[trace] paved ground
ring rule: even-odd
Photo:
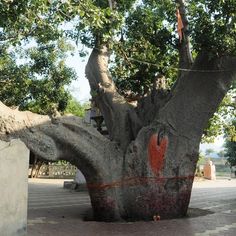
[[[217,236],[236,235],[236,179],[229,180],[224,179],[213,181],[199,181],[194,183],[188,218],[172,220],[163,220],[156,222],[115,223],[105,223],[90,221],[83,221],[83,218],[91,208],[88,196],[86,192],[73,192],[62,188],[63,180],[39,180],[29,180],[29,199],[28,222],[28,236],[111,236],[132,236],[149,236],[153,235],[172,236]]]

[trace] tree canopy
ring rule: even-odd
[[[5,0],[0,3],[1,11],[0,31],[1,63],[1,74],[0,81],[5,87],[0,91],[1,99],[8,105],[16,105],[23,109],[29,109],[36,112],[46,113],[51,109],[52,103],[62,112],[65,108],[68,102],[69,95],[65,88],[75,76],[74,72],[65,65],[64,60],[67,52],[73,50],[66,41],[68,39],[92,48],[105,44],[109,46],[111,56],[109,64],[111,75],[120,93],[130,100],[135,100],[148,94],[153,86],[153,81],[156,76],[164,77],[163,86],[169,90],[180,74],[185,72],[188,68],[181,57],[179,59],[179,52],[183,51],[176,28],[176,10],[180,5],[182,1],[163,0],[163,1],[146,0],[140,1],[128,0],[65,0],[55,1],[51,0],[23,1]],[[236,4],[234,0],[218,0],[213,2],[206,0],[198,1],[186,1],[182,19],[186,24],[183,34],[191,45],[191,53],[187,56],[195,58],[201,51],[207,51],[210,58],[225,55],[236,55],[236,49],[236,22],[235,18]],[[226,120],[235,115],[235,102],[232,98],[235,94],[235,86],[234,84],[202,136],[204,141],[213,141],[214,137],[223,133]],[[20,65],[17,54],[24,58],[25,62]],[[86,49],[79,52],[82,57],[86,54]],[[33,43],[34,44],[25,50],[25,45]],[[189,63],[194,60],[190,58]]]

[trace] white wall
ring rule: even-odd
[[[10,142],[6,142],[0,141],[0,236],[26,236],[27,218],[27,209],[28,187],[28,171],[29,155],[29,151],[25,145],[19,140],[13,140]]]

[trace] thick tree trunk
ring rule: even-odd
[[[36,115],[28,112],[21,112],[12,110],[1,104],[0,107],[0,139],[8,139],[14,137],[21,138],[27,145],[32,150],[38,155],[45,159],[54,160],[65,159],[78,166],[86,178],[95,218],[97,220],[111,221],[124,219],[131,220],[151,220],[154,215],[159,215],[163,218],[177,217],[185,214],[186,212],[190,195],[194,168],[192,164],[193,156],[182,162],[176,163],[176,161],[166,158],[172,155],[167,153],[175,152],[176,157],[181,155],[180,148],[184,145],[192,148],[184,138],[176,138],[168,129],[161,125],[146,127],[141,130],[135,141],[131,142],[125,154],[120,149],[118,145],[106,139],[95,130],[88,127],[77,118],[73,117],[60,117],[52,122],[48,117]],[[185,166],[184,171],[180,168]],[[198,156],[194,156],[195,160]]]
[[[76,165],[82,172],[86,179],[94,214],[96,220],[110,221],[123,219],[128,220],[151,220],[157,215],[162,218],[171,218],[184,216],[187,212],[196,165],[200,140],[205,126],[229,88],[231,82],[235,77],[235,58],[224,58],[209,61],[208,57],[203,54],[196,61],[192,69],[178,80],[177,84],[164,104],[156,103],[152,105],[154,114],[149,124],[138,117],[146,117],[137,112],[117,93],[114,85],[108,76],[106,68],[107,61],[107,51],[101,50],[93,51],[87,67],[87,74],[91,87],[97,91],[96,99],[99,104],[107,122],[111,140],[106,139],[94,129],[83,123],[79,118],[70,116],[66,117],[57,117],[52,120],[48,117],[9,109],[0,102],[0,139],[8,139],[14,137],[21,138],[36,155],[48,160],[57,160],[64,159]]]

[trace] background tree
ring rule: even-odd
[[[214,150],[211,148],[209,148],[205,150],[205,155],[209,157],[214,153]]]
[[[228,128],[226,131],[225,152],[225,156],[227,157],[227,162],[229,163],[230,167],[236,166],[236,141],[235,137],[236,131],[235,133],[236,127],[236,123],[235,119],[232,123],[232,127],[231,125],[229,130]]]
[[[166,218],[180,217],[186,215],[197,161],[199,156],[199,144],[204,131],[236,77],[235,65],[236,42],[235,17],[236,3],[232,1],[189,1],[185,4],[180,0],[175,2],[168,0],[161,1],[145,0],[141,2],[117,0],[105,1],[91,0],[69,1],[40,1],[41,14],[47,27],[53,23],[58,24],[67,21],[74,23],[72,29],[67,32],[67,37],[72,37],[93,49],[86,67],[86,76],[89,81],[93,98],[103,114],[109,135],[108,139],[86,125],[77,117],[46,117],[27,112],[13,111],[2,104],[0,106],[0,138],[20,137],[30,149],[43,158],[51,160],[65,159],[78,166],[86,178],[95,218],[99,220],[137,220],[141,219],[150,220],[156,215]],[[121,72],[111,63],[113,75],[109,73],[109,58],[116,59],[125,50],[124,63],[133,62],[129,68],[124,66],[123,79],[134,78],[132,87],[127,86],[116,77],[117,84],[128,90],[121,93],[111,78]],[[143,16],[140,27],[143,37],[139,37],[141,46],[138,48],[135,33],[131,31],[133,25],[137,30],[138,19]],[[179,37],[174,29],[176,22],[175,13],[178,8],[183,24]],[[136,103],[129,104],[126,94],[139,95]],[[153,58],[155,66],[160,63],[156,70],[150,67],[150,61],[143,62],[147,53],[149,61],[157,54],[157,58]],[[11,30],[18,31],[12,21],[8,20]],[[132,52],[132,56],[126,54],[126,47]],[[141,65],[137,70],[139,60],[148,66]],[[136,51],[142,60],[134,58]],[[144,79],[148,70],[147,85]],[[23,4],[22,14],[26,15]],[[147,21],[146,28],[141,26]],[[36,8],[30,7],[33,13]],[[128,91],[134,87],[135,91]]]
[[[86,103],[82,104],[75,99],[76,98],[71,98],[69,101],[65,111],[63,112],[66,114],[72,114],[80,117],[84,117],[85,116],[86,108],[87,110],[90,106],[89,103]]]
[[[19,2],[15,1],[2,1],[0,4],[1,9],[0,12],[1,16],[0,25],[0,83],[1,87],[0,96],[2,102],[9,106],[17,107],[21,110],[28,110],[43,114],[50,114],[54,108],[61,112],[65,110],[70,96],[66,88],[76,77],[75,72],[65,64],[66,56],[74,51],[74,49],[65,37],[63,32],[60,28],[60,21],[51,16],[54,7],[47,1],[37,1],[33,3],[30,1]]]
[[[217,153],[217,154],[220,159],[221,159],[221,163],[224,164],[225,164],[226,160],[226,155],[225,150],[222,150]]]
[[[70,84],[71,81],[76,78],[75,72],[70,68],[65,65],[65,54],[67,50],[67,46],[62,40],[57,42],[44,45],[33,46],[27,49],[23,49],[25,55],[21,57],[22,63],[11,55],[15,54],[15,50],[11,49],[11,53],[5,54],[6,59],[2,58],[0,79],[0,83],[4,85],[0,92],[2,102],[9,106],[18,106],[20,110],[30,110],[37,113],[46,114],[50,113],[54,105],[59,111],[64,111],[67,105],[68,101],[70,95],[65,86]],[[19,57],[22,54],[18,54]]]

